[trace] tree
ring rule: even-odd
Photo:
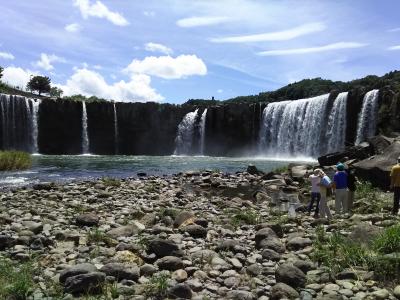
[[[50,96],[55,97],[61,97],[62,93],[63,95],[63,90],[59,88],[55,87],[51,87],[50,92]]]
[[[3,75],[2,73],[4,69],[0,66],[0,80]]]
[[[27,89],[33,91],[38,91],[39,97],[43,92],[48,93],[50,92],[51,88],[50,84],[51,82],[50,78],[45,76],[35,76],[31,78],[27,85]]]

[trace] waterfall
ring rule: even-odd
[[[324,95],[311,98],[292,101],[273,102],[267,105],[263,112],[259,138],[259,147],[260,153],[275,156],[282,156],[305,155],[315,157],[321,154],[324,145],[320,142],[320,137],[325,129],[326,124],[326,120],[325,116],[329,97],[329,93]]]
[[[118,123],[117,114],[116,105],[117,104],[113,103],[113,107],[114,121],[114,135],[115,151],[114,149],[115,154],[118,154],[119,152],[118,135]]]
[[[1,125],[2,149],[8,149],[21,150],[29,152],[37,152],[37,135],[38,131],[37,120],[37,113],[38,107],[35,107],[33,100],[25,97],[0,94]]]
[[[378,110],[378,100],[379,90],[375,89],[370,91],[366,93],[363,99],[363,103],[361,113],[360,111],[358,122],[356,139],[355,144],[357,145],[364,141],[371,136],[375,135],[376,131],[376,117]]]
[[[87,116],[86,105],[85,101],[82,101],[82,153],[84,154],[88,154],[89,152],[89,141],[87,123]]]
[[[206,122],[207,108],[203,111],[203,112],[201,116],[200,123],[200,154],[203,155],[204,155],[205,137]]]
[[[327,134],[326,133],[327,141],[327,152],[331,153],[339,151],[343,151],[345,149],[346,131],[347,108],[347,104],[348,92],[343,92],[338,95],[334,101],[332,109],[328,119]]]
[[[194,132],[195,124],[198,112],[198,108],[194,112],[190,112],[184,116],[178,127],[177,135],[175,139],[175,148],[174,155],[188,155],[192,154],[193,148]]]
[[[38,140],[38,123],[39,109],[41,101],[41,100],[37,99],[39,100],[31,100],[32,106],[32,110],[31,114],[32,118],[32,153],[39,153]]]

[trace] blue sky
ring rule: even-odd
[[[24,86],[31,74],[46,75],[68,95],[79,93],[124,101],[155,101],[181,103],[190,98],[210,98],[225,99],[241,95],[257,94],[262,91],[273,90],[294,81],[316,77],[345,81],[371,74],[382,75],[389,71],[400,68],[400,21],[398,14],[400,3],[396,0],[308,1],[194,0],[101,0],[38,0],[0,1],[0,65],[5,68],[3,80],[18,86]]]

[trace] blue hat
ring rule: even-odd
[[[345,167],[342,163],[338,163],[336,166],[336,167],[338,171],[342,171],[346,168]]]

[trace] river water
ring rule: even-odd
[[[291,158],[287,159],[265,158],[240,158],[218,157],[196,156],[113,156],[91,155],[34,155],[32,168],[26,171],[6,172],[0,172],[0,187],[13,187],[29,185],[41,182],[63,182],[87,180],[91,180],[103,177],[124,178],[129,177],[136,177],[138,173],[145,173],[148,175],[155,175],[159,176],[176,174],[180,172],[206,170],[217,170],[228,173],[234,173],[238,171],[245,171],[249,164],[255,164],[259,170],[267,172],[286,165],[291,162],[305,162],[307,163],[314,162],[310,159],[303,158],[295,159]]]

